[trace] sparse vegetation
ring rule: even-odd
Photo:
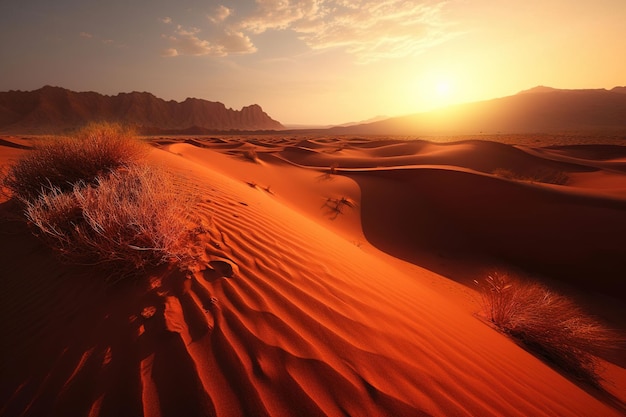
[[[526,283],[509,279],[506,275],[492,274],[482,282],[475,281],[481,291],[483,308],[487,319],[503,332],[516,340],[529,349],[576,378],[594,385],[599,384],[596,355],[613,349],[622,342],[616,334],[586,314],[568,298],[554,293],[542,285],[535,283]]]
[[[157,168],[139,165],[134,165],[129,168],[98,177],[94,184],[77,183],[71,192],[62,192],[59,188],[54,188],[40,195],[38,199],[27,203],[26,212],[28,218],[39,230],[43,238],[70,260],[82,263],[112,265],[117,268],[133,270],[172,261],[181,262],[187,260],[191,255],[185,244],[192,227],[186,215],[197,201],[191,195],[177,192],[171,176]]]
[[[139,160],[147,151],[147,145],[136,139],[132,130],[117,124],[98,123],[89,125],[77,131],[73,136],[44,138],[31,151],[9,169],[3,180],[3,185],[12,192],[15,197],[28,201],[36,199],[43,190],[57,189],[63,191],[71,191],[76,183],[80,181],[91,184],[101,175]]]
[[[194,229],[190,218],[194,205],[200,200],[189,190],[181,191],[176,177],[163,169],[143,164],[139,159],[148,149],[130,135],[129,131],[117,125],[99,124],[80,130],[74,137],[49,139],[14,165],[4,180],[5,184],[24,205],[27,219],[36,229],[36,233],[67,259],[78,263],[103,265],[116,272],[116,279],[151,266],[174,262],[184,267],[194,260],[194,247],[188,244]]]
[[[332,180],[334,176],[338,174],[337,170],[339,166],[339,162],[333,162],[329,167],[327,171],[323,173],[320,177],[317,177],[321,180]]]
[[[242,153],[243,158],[252,162],[257,163],[258,161],[258,155],[255,149],[251,148],[252,149],[245,149]]]
[[[553,170],[547,169],[537,170],[524,174],[520,174],[508,169],[499,168],[492,171],[494,175],[504,178],[519,181],[545,183],[559,185],[564,185],[569,182],[569,178],[566,173],[558,170]]]
[[[337,218],[339,214],[343,214],[344,207],[352,208],[356,207],[356,203],[352,199],[345,197],[338,198],[328,197],[323,206],[321,207],[328,209],[331,215],[331,221]]]

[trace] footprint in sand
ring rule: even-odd
[[[223,258],[215,258],[208,262],[208,268],[203,271],[204,278],[208,281],[212,281],[219,278],[232,278],[239,273],[238,266],[234,262],[229,259]]]

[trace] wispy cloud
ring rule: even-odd
[[[167,48],[162,52],[162,56],[167,57],[173,57],[178,56],[178,52],[177,49],[173,48]]]
[[[302,31],[304,40],[314,49],[320,49],[333,46],[337,44],[345,47],[346,51],[355,55],[362,61],[374,61],[379,59],[417,55],[456,36],[451,24],[443,18],[444,3],[425,5],[415,5],[409,2],[409,6],[401,10],[399,1],[390,1],[379,5],[374,2],[367,4],[368,7],[362,8],[356,13],[345,16],[334,25],[324,27],[318,31]]]
[[[254,15],[248,17],[239,23],[244,30],[256,34],[271,30],[279,30],[290,29],[312,49],[321,50],[332,48],[341,48],[353,55],[361,62],[368,62],[388,58],[416,55],[426,49],[449,39],[455,35],[444,17],[445,1],[369,0],[365,1],[351,0],[257,0],[257,9]]]
[[[84,39],[91,43],[95,42],[99,42],[103,45],[120,48],[127,48],[128,46],[124,43],[119,42],[112,39],[104,38],[100,36],[87,32],[79,32],[79,36]]]
[[[256,52],[256,48],[252,43],[249,37],[243,33],[227,27],[213,33],[211,37],[204,39],[200,37],[202,31],[198,28],[192,27],[188,28],[178,25],[173,34],[163,36],[169,41],[170,47],[163,51],[162,56],[169,56],[188,55],[201,56],[205,55],[214,56],[225,56],[231,54],[240,54]]]
[[[219,5],[213,12],[213,13],[208,16],[209,20],[215,23],[223,22],[225,20],[232,14],[233,10],[223,5]]]
[[[239,24],[241,27],[256,34],[262,33],[271,29],[283,29],[294,28],[299,23],[314,19],[322,22],[333,11],[328,7],[328,3],[334,3],[334,0],[256,0],[257,8],[256,12],[252,15],[242,20]]]
[[[170,42],[170,47],[163,54],[167,56],[184,55],[203,55],[222,56],[232,54],[252,53],[257,50],[250,37],[272,30],[282,30],[291,32],[313,50],[341,49],[355,57],[358,62],[365,63],[384,59],[416,55],[455,36],[451,23],[445,19],[446,0],[425,0],[421,1],[391,0],[256,0],[256,9],[247,16],[235,15],[235,10],[222,5],[215,7],[208,16],[208,27],[206,31],[178,26],[170,35],[165,36]]]
[[[171,24],[172,22],[172,21],[171,17],[166,17],[162,18],[159,18],[159,21],[165,24]]]

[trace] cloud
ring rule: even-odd
[[[167,38],[170,44],[164,55],[201,55],[218,56],[251,53],[257,50],[250,37],[272,30],[288,31],[297,37],[313,50],[340,49],[356,57],[357,62],[366,63],[385,59],[416,55],[457,35],[452,29],[452,24],[445,19],[446,0],[256,0],[256,9],[246,16],[235,15],[235,11],[223,5],[217,6],[208,16],[208,27],[203,30],[178,26]],[[171,23],[171,19],[164,18],[163,23]]]
[[[173,57],[178,56],[178,51],[174,48],[168,48],[163,51],[162,56],[167,57]]]
[[[169,17],[165,17],[163,18],[159,18],[159,21],[165,24],[170,24],[172,23],[172,19]]]
[[[228,8],[228,7],[221,5],[216,8],[212,14],[208,16],[209,20],[215,23],[223,22],[225,20],[231,15],[233,10]]]
[[[415,55],[430,47],[447,40],[456,35],[450,30],[450,25],[444,18],[445,1],[368,0],[364,1],[352,0],[256,0],[257,6],[256,12],[239,23],[241,30],[257,34],[270,30],[291,30],[312,49],[319,50],[334,48],[342,48],[347,52],[357,57],[359,62],[368,62],[388,58]]]
[[[324,18],[328,11],[324,9],[324,5],[325,1],[321,0],[256,0],[257,6],[257,11],[251,16],[245,19],[240,23],[241,27],[256,34],[262,33],[270,29],[286,29],[291,27],[299,21],[310,19],[316,16],[320,19]]]
[[[170,42],[170,47],[163,51],[162,55],[171,57],[182,55],[205,56],[225,56],[231,54],[242,54],[256,52],[256,48],[252,43],[249,37],[242,32],[234,30],[230,28],[224,28],[213,32],[210,38],[204,39],[200,38],[201,30],[193,27],[188,28],[178,25],[174,33],[168,36],[163,36]]]
[[[127,48],[127,45],[118,41],[111,39],[103,38],[100,36],[96,35],[86,32],[80,32],[79,36],[82,38],[91,40],[88,42],[98,42],[103,45],[111,47],[123,48]]]

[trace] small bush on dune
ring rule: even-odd
[[[98,123],[88,125],[69,137],[52,137],[41,140],[35,148],[10,168],[3,179],[3,185],[17,197],[23,200],[34,200],[45,189],[58,189],[62,191],[70,191],[79,180],[90,184],[100,175],[131,163],[141,158],[147,152],[148,146],[136,139],[132,130],[117,124]]]
[[[559,185],[566,185],[569,181],[568,175],[562,171],[547,169],[539,169],[526,174],[520,174],[508,169],[500,168],[496,168],[492,173],[497,176],[508,179],[517,181],[536,182]]]
[[[67,259],[77,263],[105,265],[116,272],[116,279],[125,277],[150,266],[174,262],[183,267],[191,267],[195,256],[195,247],[189,243],[194,226],[190,217],[198,197],[186,187],[179,188],[178,178],[159,168],[143,165],[139,160],[148,152],[148,146],[134,138],[132,131],[116,124],[92,124],[78,131],[72,137],[50,138],[43,141],[8,170],[2,182],[16,198],[24,204],[26,216],[41,237]]]
[[[578,379],[597,385],[600,379],[597,370],[597,361],[594,355],[614,349],[623,342],[615,333],[587,315],[568,298],[554,293],[539,284],[514,281],[503,275],[493,274],[483,282],[476,281],[481,290],[483,308],[488,320],[505,333],[517,340],[530,349]]]
[[[252,162],[258,163],[259,160],[258,155],[255,149],[247,149],[242,152],[242,154],[243,158]]]
[[[52,188],[33,201],[27,203],[26,212],[28,218],[39,230],[42,237],[71,261],[90,264],[104,264],[126,273],[167,262],[187,262],[192,256],[191,249],[186,245],[193,226],[188,216],[197,200],[193,194],[178,192],[174,177],[163,170],[148,166],[133,165],[125,169],[98,176],[92,184],[76,183],[71,192],[63,192],[58,188]]]

